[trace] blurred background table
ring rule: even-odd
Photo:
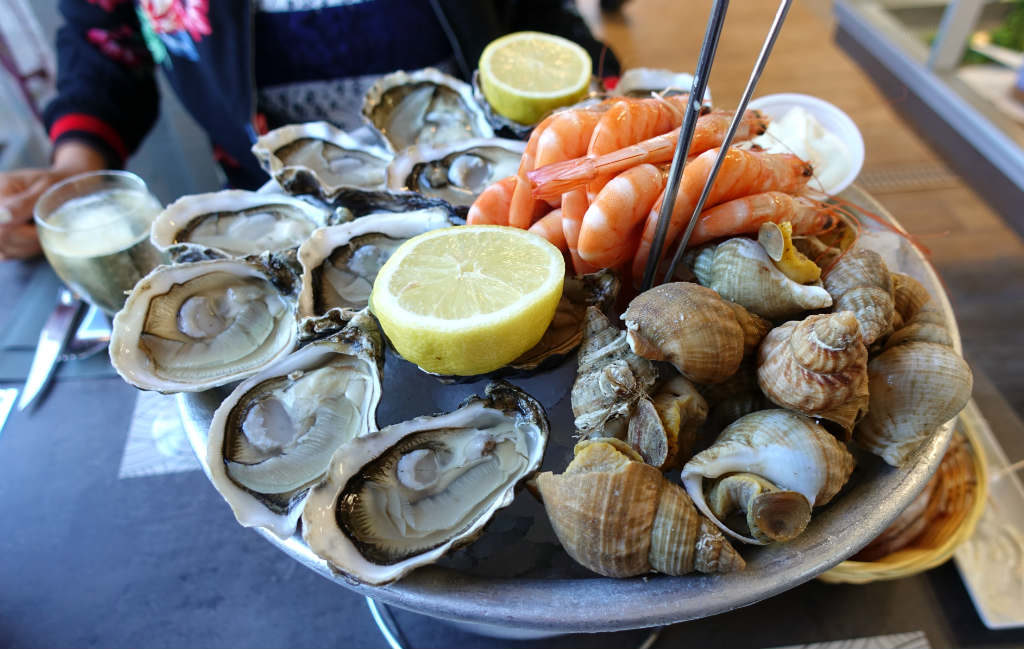
[[[385,644],[360,597],[308,571],[235,522],[226,504],[197,469],[118,479],[138,391],[103,372],[83,376],[61,375],[37,412],[13,413],[0,437],[0,492],[5,506],[0,543],[0,646],[381,646]],[[1024,458],[1024,359],[1024,240],[960,179],[896,111],[904,96],[888,87],[883,93],[833,41],[830,8],[826,0],[807,0],[795,4],[759,86],[759,93],[800,92],[822,96],[848,112],[864,132],[868,158],[860,182],[929,248],[957,311],[966,356],[975,371],[975,399],[1012,460]],[[653,645],[766,647],[923,630],[932,646],[1024,646],[1024,630],[994,632],[982,626],[952,562],[929,573],[900,581],[851,586],[812,582],[749,608],[667,628]],[[597,0],[580,0],[581,11],[627,67],[647,66],[689,70],[694,66],[710,3],[669,0],[630,0],[619,14],[601,14]],[[710,83],[717,105],[736,104],[776,3],[733,1]],[[470,646],[639,647],[646,630],[518,643],[479,637],[410,612],[395,610],[395,616],[411,647]],[[42,263],[0,263],[0,323],[12,323]],[[167,148],[176,147],[174,128],[165,124],[149,141],[136,167],[142,174]],[[156,190],[164,198],[210,187],[185,185]],[[192,142],[191,155],[204,155]],[[21,387],[10,379],[0,387]]]

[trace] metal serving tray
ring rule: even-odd
[[[626,579],[603,578],[576,565],[559,546],[542,507],[529,493],[521,491],[512,505],[496,514],[480,539],[432,566],[422,567],[390,586],[374,587],[353,583],[333,573],[324,561],[314,555],[298,534],[282,541],[266,530],[256,530],[296,561],[357,593],[419,613],[454,621],[491,636],[525,637],[562,633],[609,631],[663,625],[717,614],[757,602],[802,584],[854,554],[876,536],[911,502],[935,471],[951,438],[953,426],[949,421],[918,450],[904,469],[893,469],[872,455],[861,454],[851,483],[830,505],[816,512],[807,530],[791,543],[762,547],[739,547],[748,564],[745,571],[725,575],[651,576]],[[427,413],[451,410],[469,394],[481,394],[487,381],[445,385],[388,351],[383,376],[384,393],[376,418],[382,426]],[[572,357],[550,371],[511,380],[542,402],[549,414],[552,432],[542,469],[560,472],[570,462],[573,430],[569,396],[576,365]],[[882,254],[891,270],[905,272],[922,282],[946,317],[958,353],[961,345],[949,302],[934,269],[907,239],[866,217],[861,242]],[[207,431],[212,414],[228,391],[216,390],[177,396],[188,437],[205,471]],[[883,217],[894,230],[900,227],[870,196],[853,186],[841,197]]]

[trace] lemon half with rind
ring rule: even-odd
[[[496,112],[514,121],[524,124],[534,124],[552,110],[577,102],[586,95],[590,83],[592,64],[589,54],[579,45],[564,38],[540,32],[515,32],[492,41],[484,50],[479,61],[480,83],[484,96]]]
[[[414,237],[400,246],[377,274],[369,304],[398,354],[424,370],[438,374],[467,376],[490,372],[508,364],[538,342],[551,322],[562,292],[565,269],[561,251],[540,236],[515,228],[500,226],[463,226],[432,231]]]

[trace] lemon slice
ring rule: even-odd
[[[371,308],[398,353],[428,372],[452,375],[474,375],[498,369],[535,345],[548,327],[561,296],[565,269],[561,252],[545,239],[521,229],[501,226],[464,226],[436,230],[413,237],[398,248],[377,274],[370,299]]]
[[[494,110],[507,118],[523,124],[534,124],[551,110],[579,101],[587,92],[591,76],[591,60],[586,50],[572,41],[556,36],[539,32],[516,32],[494,40],[484,50],[478,64],[483,94]]]

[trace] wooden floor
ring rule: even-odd
[[[970,188],[964,184],[894,110],[901,96],[883,97],[872,82],[834,43],[828,0],[805,0],[794,3],[757,90],[757,94],[796,92],[820,96],[844,109],[859,125],[866,143],[866,162],[859,181],[931,251],[931,258],[948,286],[964,337],[965,353],[975,370],[986,374],[1019,414],[1024,414],[1024,290],[1024,241]],[[598,35],[618,54],[624,68],[642,66],[691,71],[696,64],[711,0],[629,0],[618,14],[601,14],[595,0],[579,0],[580,9]],[[728,106],[737,104],[777,6],[766,0],[731,2],[709,84],[716,104]]]

